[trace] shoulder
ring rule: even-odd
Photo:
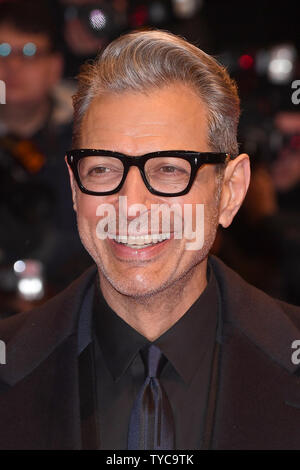
[[[276,298],[272,297],[244,280],[239,274],[230,268],[217,257],[213,255],[209,255],[209,262],[212,267],[218,281],[222,294],[223,300],[228,303],[238,305],[244,309],[250,308],[252,305],[257,306],[262,305],[267,308],[268,311],[279,308],[288,315],[290,315],[292,320],[300,326],[300,307],[285,302]]]
[[[4,343],[6,347],[6,364],[1,366],[0,373],[1,379],[10,383],[14,383],[44,360],[60,345],[69,337],[77,332],[78,328],[79,313],[89,288],[93,283],[97,270],[96,264],[89,268],[78,278],[74,281],[63,291],[40,306],[28,312],[20,313],[0,321],[0,338]]]
[[[216,277],[220,293],[223,321],[230,326],[232,331],[247,337],[248,341],[257,347],[278,363],[282,365],[287,369],[291,371],[295,371],[295,365],[291,363],[291,345],[294,340],[300,339],[300,307],[294,306],[280,300],[272,297],[248,283],[234,271],[224,264],[221,260],[214,256],[209,256],[209,262]]]
[[[31,324],[32,328],[41,323],[45,326],[55,323],[57,327],[69,324],[69,327],[76,326],[76,313],[80,311],[80,306],[84,298],[85,293],[95,277],[97,270],[96,264],[87,269],[84,273],[70,284],[62,291],[41,305],[29,311],[19,313],[11,317],[5,318],[0,321],[0,337],[5,341],[10,341],[16,333],[26,324]]]

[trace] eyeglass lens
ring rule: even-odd
[[[184,190],[188,185],[191,173],[191,166],[188,161],[179,157],[166,157],[157,157],[146,161],[144,169],[146,178],[148,182],[154,190],[161,192],[172,193],[176,193]],[[86,190],[97,192],[108,192],[117,188],[123,178],[124,170],[123,163],[118,159],[113,157],[99,156],[88,156],[79,160],[78,165],[78,171],[81,183]]]

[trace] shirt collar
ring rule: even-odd
[[[178,373],[186,383],[190,382],[205,356],[211,350],[215,340],[217,323],[218,301],[216,280],[212,269],[208,265],[208,284],[200,296],[182,317],[168,330],[158,338],[154,342],[162,351]],[[148,339],[139,333],[114,312],[106,302],[100,291],[98,275],[96,279],[97,285],[95,290],[94,313],[94,323],[97,336],[105,361],[114,379],[118,380],[125,372],[141,348],[151,343]]]

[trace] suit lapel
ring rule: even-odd
[[[219,260],[212,256],[211,261],[221,292],[223,327],[214,428],[212,448],[221,449],[300,449],[300,435],[298,431],[300,416],[300,408],[296,408],[300,401],[300,383],[296,375],[300,367],[291,362],[291,345],[294,340],[299,338],[299,329],[282,307],[286,306],[288,312],[292,312],[294,308],[273,299],[257,289],[247,284],[235,273],[228,268]]]
[[[71,335],[50,354],[50,356],[25,377],[12,386],[4,386],[1,394],[0,405],[1,426],[0,431],[0,449],[46,449],[50,450],[59,449],[81,449],[81,444],[77,366],[77,336]]]
[[[98,418],[99,414],[98,411],[96,385],[94,353],[93,343],[90,343],[79,356],[78,366],[79,368],[79,382],[80,404],[81,430],[82,450],[99,449],[100,447],[100,442]]]

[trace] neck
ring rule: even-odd
[[[47,117],[50,107],[50,103],[47,97],[44,101],[36,103],[27,103],[19,106],[14,104],[14,105],[8,103],[0,108],[1,110],[1,119],[9,132],[24,138],[30,137],[42,127]]]
[[[102,274],[99,269],[100,284],[101,290],[106,301],[111,308],[127,323],[150,341],[154,341],[175,324],[187,311],[203,292],[207,284],[206,272],[207,270],[207,257],[201,263],[193,268],[183,277],[162,291],[150,295],[141,297],[132,297],[122,294],[116,290]]]

